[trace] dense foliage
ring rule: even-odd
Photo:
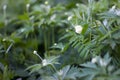
[[[120,78],[120,20],[120,0],[0,0],[0,80],[119,80]]]

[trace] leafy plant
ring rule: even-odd
[[[0,71],[1,69],[0,74],[0,79],[3,80],[11,80],[15,75],[13,71],[9,70],[7,66],[4,66],[1,62],[0,65]]]
[[[119,80],[120,56],[120,41],[119,43],[120,38],[119,33],[120,35],[120,27],[119,29],[120,23],[120,0],[109,0],[111,1],[105,0],[75,0],[77,1],[69,0],[61,0],[63,1],[55,0],[20,0],[16,2],[15,0],[0,0],[0,58],[0,80],[14,80],[18,79],[33,80],[107,80],[105,79],[112,80]],[[34,55],[33,53],[34,50]]]
[[[27,70],[29,70],[30,68],[31,72],[29,73],[32,73],[39,70],[43,67],[50,66],[56,71],[56,67],[55,69],[54,64],[60,64],[55,60],[59,57],[51,56],[49,57],[45,56],[45,59],[42,59],[35,50],[33,53],[39,57],[42,63],[40,64],[36,64],[31,66],[26,69]]]
[[[104,58],[99,57],[101,56],[95,56],[97,57],[93,58],[91,62],[88,62],[84,64],[81,64],[82,67],[85,67],[83,68],[81,68],[81,70],[80,75],[81,75],[80,79],[85,80],[119,80],[120,76],[119,77],[120,72],[119,74],[119,69],[116,69],[115,66],[111,65],[111,60],[112,60],[107,53],[104,57]]]

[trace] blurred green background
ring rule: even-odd
[[[112,59],[112,60],[111,64],[115,66],[115,70],[120,67],[120,41],[119,43],[120,38],[119,33],[120,35],[120,0],[0,0],[0,80],[16,80],[20,77],[20,80],[48,80],[47,76],[47,77],[42,75],[53,75],[53,71],[49,70],[49,68],[45,69],[39,71],[35,70],[35,73],[31,74],[28,73],[31,71],[25,69],[30,66],[38,63],[42,63],[42,62],[34,53],[33,55],[33,51],[37,51],[40,56],[44,59],[47,55],[49,62],[49,58],[55,58],[51,56],[59,56],[58,63],[59,61],[60,65],[54,65],[58,71],[61,69],[66,69],[66,65],[69,70],[73,68],[68,67],[67,65],[76,66],[79,68],[81,68],[80,64],[89,61],[94,57],[99,55],[103,57],[104,55],[108,53]],[[75,31],[74,26],[76,25],[80,25],[84,28],[81,34],[77,34]],[[89,80],[85,78],[71,78],[69,75],[69,78],[59,79],[53,79],[56,80]],[[93,79],[96,80],[105,80],[102,78],[98,79]],[[38,68],[34,67],[39,70],[40,66],[36,67]],[[48,74],[43,72],[48,71]],[[110,75],[106,73],[106,75]],[[51,80],[54,80],[52,79],[48,78]],[[117,79],[114,80],[118,80],[118,77]],[[74,71],[76,70],[75,68]]]

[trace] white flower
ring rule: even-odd
[[[48,3],[48,1],[45,1],[46,6]]]
[[[67,20],[70,21],[71,20],[73,16],[72,15],[68,17]]]
[[[94,63],[98,62],[97,61],[97,57],[96,57],[94,58],[93,58],[91,62]]]
[[[27,4],[26,7],[29,8],[30,6],[30,4]]]
[[[33,54],[37,54],[37,50],[36,52],[34,49]]]
[[[77,2],[76,4],[77,8],[79,5]]]
[[[55,47],[57,44],[58,43],[54,43]]]
[[[46,59],[42,60],[42,65],[45,66],[48,64]]]
[[[75,32],[79,34],[81,33],[83,28],[82,27],[81,25],[77,25],[73,28],[75,28]]]
[[[104,26],[107,26],[108,24],[108,22],[106,18],[103,22]]]
[[[3,8],[3,10],[6,10],[7,6],[8,5],[4,5]]]
[[[116,7],[115,5],[113,6],[112,7],[109,11],[112,12],[114,12]]]
[[[33,53],[34,54],[40,58],[40,60],[43,60],[41,56],[38,55],[40,54],[36,53],[38,52],[34,50]]]
[[[26,4],[26,10],[29,11],[30,4]]]
[[[61,70],[57,72],[59,76],[62,76],[63,74],[63,70]]]

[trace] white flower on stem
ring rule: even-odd
[[[5,11],[7,7],[7,5],[3,5],[3,10]]]
[[[38,52],[34,50],[33,53],[34,54],[40,58],[40,60],[43,60],[41,56],[38,55],[40,54],[36,53]]]
[[[26,9],[28,13],[29,11],[30,4],[26,4]]]
[[[30,4],[26,4],[26,5],[27,10],[30,6]]]
[[[76,25],[75,27],[74,25],[75,31],[76,33],[80,34],[81,33],[83,29],[81,25]]]
[[[44,66],[48,65],[47,60],[45,59],[43,60],[42,61],[42,65]]]
[[[33,54],[37,54],[37,50],[36,52],[34,49]]]

